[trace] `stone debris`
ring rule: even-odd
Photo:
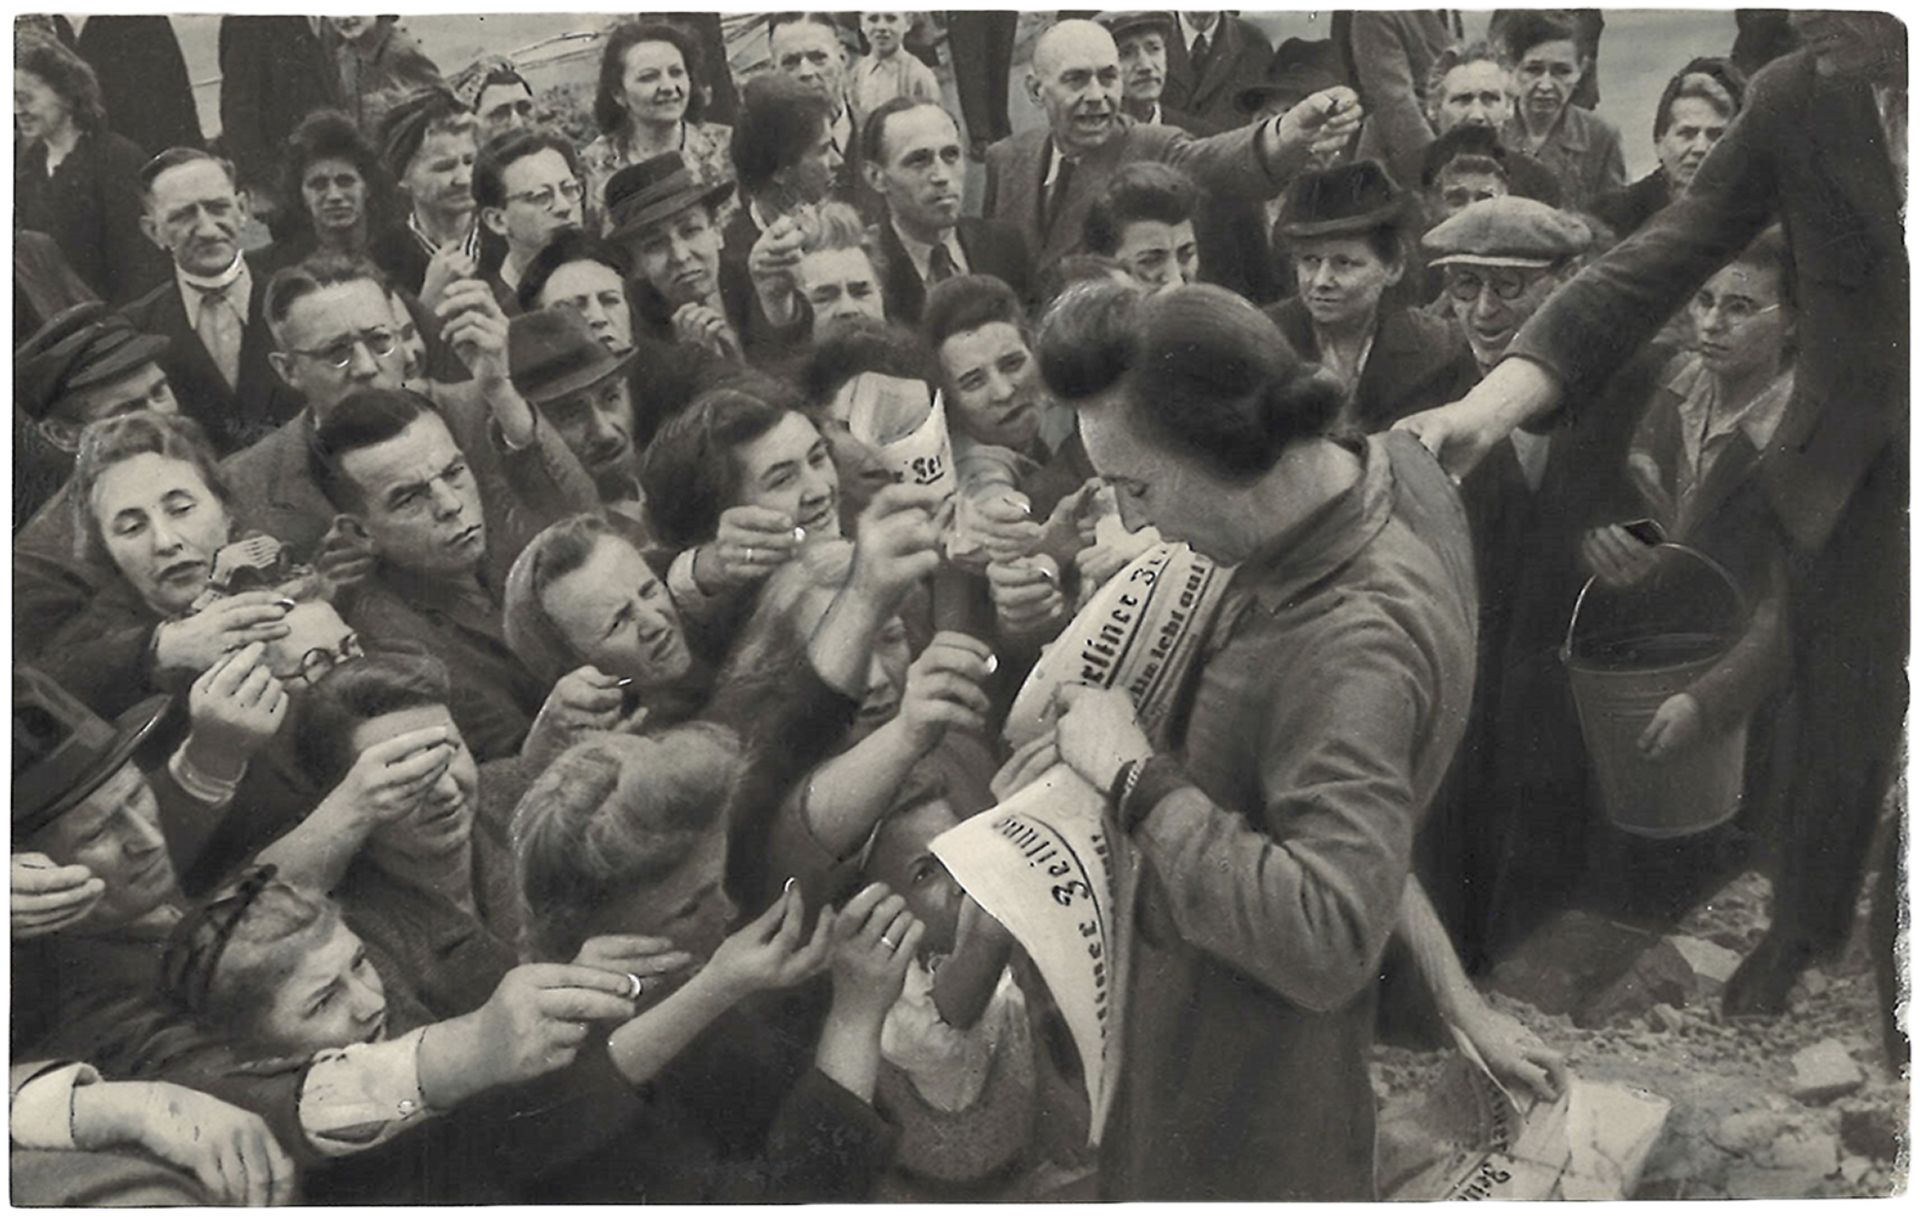
[[[1688,1025],[1688,1021],[1679,1010],[1666,1003],[1656,1003],[1649,1013],[1649,1023],[1655,1030],[1673,1034],[1681,1033]]]
[[[1838,1169],[1840,1156],[1837,1138],[1829,1133],[1797,1129],[1773,1141],[1758,1157],[1759,1164],[1779,1169],[1805,1171],[1822,1177],[1832,1174]]]
[[[1706,992],[1719,992],[1737,968],[1743,957],[1738,952],[1704,939],[1685,935],[1677,935],[1664,939],[1685,959]]]
[[[1877,1162],[1890,1162],[1898,1159],[1905,1133],[1904,1113],[1883,1103],[1847,1108],[1840,1111],[1839,1134],[1843,1145],[1853,1153]]]
[[[1623,975],[1582,1004],[1575,1014],[1575,1024],[1582,1026],[1601,1026],[1621,1018],[1635,1018],[1648,1014],[1657,1005],[1680,1007],[1689,1004],[1699,991],[1693,967],[1669,940],[1658,940],[1638,955]]]
[[[1807,1104],[1823,1104],[1858,1089],[1865,1081],[1865,1075],[1844,1046],[1834,1039],[1825,1039],[1794,1054],[1792,1059],[1794,1078],[1790,1092],[1793,1098]]]

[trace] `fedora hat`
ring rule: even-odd
[[[15,365],[16,402],[35,419],[47,417],[71,392],[114,381],[156,360],[168,350],[168,338],[145,333],[101,302],[86,301],[57,313],[18,348]]]
[[[624,371],[635,357],[632,351],[616,357],[593,335],[586,321],[575,313],[561,308],[530,312],[513,318],[508,329],[510,377],[516,390],[531,404],[541,405],[576,394]]]
[[[1251,115],[1258,112],[1271,99],[1285,99],[1290,106],[1313,94],[1345,83],[1331,39],[1311,40],[1290,37],[1275,50],[1267,65],[1264,78],[1242,89],[1235,97],[1240,113]]]
[[[617,241],[643,228],[698,205],[712,207],[722,201],[734,188],[731,180],[711,185],[696,183],[678,152],[668,152],[622,169],[606,184],[604,201],[609,223],[608,239]]]
[[[1351,235],[1400,224],[1406,217],[1408,198],[1378,161],[1369,159],[1301,173],[1294,179],[1284,198],[1278,232],[1284,237],[1305,237]]]
[[[1102,11],[1094,18],[1116,41],[1129,32],[1140,29],[1158,29],[1164,34],[1171,35],[1176,21],[1171,11],[1146,11]]]
[[[109,724],[60,686],[54,679],[32,667],[19,665],[14,668],[12,827],[16,844],[47,826],[80,803],[113,776],[154,729],[171,701],[163,694],[144,700]]]

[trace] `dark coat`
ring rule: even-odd
[[[184,57],[169,19],[163,15],[108,15],[89,18],[77,39],[76,52],[95,69],[112,128],[152,155],[175,146],[201,146],[203,138]]]
[[[1010,286],[1021,300],[1031,302],[1031,260],[1020,231],[1009,223],[963,216],[957,223],[957,237],[972,274],[994,275]],[[879,225],[880,249],[887,265],[882,276],[886,315],[893,323],[911,328],[919,324],[928,291],[890,220],[884,218]]]
[[[339,105],[338,86],[326,53],[305,16],[228,15],[221,19],[219,42],[221,140],[245,186],[277,195],[279,173],[287,139],[303,118],[314,109]]]
[[[200,423],[221,455],[251,445],[300,411],[301,396],[281,379],[267,358],[275,345],[262,311],[269,274],[250,259],[251,288],[243,331],[237,383],[230,388],[189,320],[180,286],[171,274],[159,285],[121,311],[137,329],[169,338],[169,347],[159,360],[184,413]]]
[[[1374,342],[1354,394],[1351,416],[1362,434],[1384,430],[1407,415],[1456,400],[1479,379],[1478,369],[1463,339],[1450,324],[1407,309],[1384,309],[1376,328]],[[1320,357],[1309,313],[1297,296],[1264,310],[1302,358],[1318,361]]]
[[[1656,168],[1653,172],[1623,188],[1603,195],[1593,201],[1591,212],[1611,229],[1614,237],[1622,240],[1638,231],[1649,220],[1672,201],[1673,194],[1663,169]]]
[[[1345,24],[1346,35],[1341,53],[1367,115],[1354,154],[1356,159],[1372,158],[1384,163],[1398,183],[1411,189],[1419,183],[1422,157],[1434,137],[1427,110],[1427,88],[1433,65],[1443,51],[1457,41],[1455,29],[1458,19],[1444,10],[1354,12]]]
[[[1511,351],[1547,366],[1577,397],[1648,339],[1711,275],[1776,219],[1784,223],[1794,258],[1799,297],[1795,394],[1769,448],[1762,475],[1770,502],[1800,550],[1819,550],[1867,469],[1890,443],[1905,443],[1909,397],[1909,271],[1901,223],[1902,203],[1870,87],[1864,82],[1819,77],[1810,56],[1802,51],[1773,63],[1754,80],[1746,104],[1682,197],[1560,291],[1522,330]]]
[[[1203,70],[1196,73],[1178,23],[1167,39],[1167,70],[1162,105],[1185,112],[1217,131],[1236,126],[1243,120],[1237,109],[1238,94],[1245,88],[1263,81],[1273,50],[1265,34],[1246,20],[1223,13],[1210,36],[1215,40]]]
[[[100,298],[117,305],[133,299],[169,275],[168,259],[141,231],[142,204],[138,175],[149,156],[141,147],[114,131],[86,133],[50,177],[46,170],[47,150],[39,141],[22,151],[16,161],[14,226],[48,234],[57,243],[68,265]]]

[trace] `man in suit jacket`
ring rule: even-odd
[[[1181,12],[1176,13],[1176,29],[1168,44],[1167,80],[1163,103],[1187,113],[1212,130],[1224,130],[1238,123],[1237,98],[1241,90],[1262,81],[1273,53],[1271,44],[1259,29],[1243,19],[1220,12]]]
[[[1172,126],[1196,135],[1208,135],[1240,124],[1236,121],[1205,123],[1192,113],[1164,104],[1168,73],[1168,47],[1174,36],[1175,18],[1170,11],[1124,11],[1102,13],[1095,19],[1114,37],[1122,66],[1125,113],[1137,122]],[[1237,107],[1232,119],[1240,118]]]
[[[1117,48],[1110,34],[1090,20],[1061,21],[1037,39],[1027,82],[1031,98],[1047,113],[1049,127],[1024,132],[991,146],[983,210],[989,217],[1015,224],[1025,235],[1029,252],[1041,266],[1077,248],[1086,211],[1118,165],[1137,160],[1161,160],[1186,170],[1202,188],[1216,194],[1258,200],[1273,196],[1314,151],[1342,147],[1362,119],[1353,91],[1341,87],[1314,94],[1281,117],[1199,140],[1165,125],[1136,123],[1121,112],[1121,77]]]
[[[1435,134],[1428,120],[1427,91],[1431,72],[1440,54],[1459,39],[1458,16],[1441,10],[1353,12],[1348,22],[1346,44],[1342,49],[1368,115],[1355,155],[1359,159],[1381,160],[1401,185],[1410,187],[1418,178],[1422,153]]]
[[[1018,229],[1006,222],[960,215],[966,185],[967,163],[956,121],[939,106],[899,97],[869,114],[864,137],[863,162],[869,186],[884,202],[885,217],[879,226],[884,298],[888,317],[901,325],[918,325],[929,288],[946,279],[971,273],[994,275],[1008,284],[1024,300],[1030,295],[1030,268],[1024,240]]]
[[[221,18],[219,39],[221,141],[235,165],[240,182],[257,199],[271,200],[274,219],[297,212],[300,201],[277,198],[282,153],[289,135],[310,111],[337,104],[337,80],[317,32],[322,17],[232,15]]]
[[[169,340],[161,365],[185,414],[199,422],[221,454],[251,444],[298,410],[297,396],[275,377],[266,357],[273,346],[261,310],[266,280],[240,252],[238,233],[248,214],[229,165],[204,151],[176,147],[156,158],[141,173],[146,208],[141,229],[172,258],[173,276],[122,311],[136,329]]]
[[[1789,237],[1801,297],[1795,391],[1764,455],[1761,476],[1769,503],[1794,546],[1789,591],[1793,677],[1801,703],[1795,768],[1778,855],[1774,924],[1726,988],[1725,1005],[1741,1012],[1778,1012],[1805,963],[1842,942],[1848,930],[1870,838],[1893,768],[1906,701],[1907,601],[1906,503],[1909,382],[1909,268],[1902,233],[1906,135],[1906,32],[1896,17],[1876,13],[1796,12],[1791,18],[1807,45],[1756,76],[1742,112],[1697,172],[1687,192],[1560,292],[1519,334],[1507,359],[1461,401],[1406,423],[1457,465],[1467,466],[1508,432],[1600,380],[1650,337],[1709,276],[1778,217]]]

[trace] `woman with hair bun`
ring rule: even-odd
[[[1115,488],[1128,526],[1152,525],[1235,571],[1197,654],[1184,719],[1150,741],[1124,691],[1063,686],[1055,728],[1016,755],[1003,779],[1063,762],[1111,799],[1119,826],[1144,862],[1123,1050],[1128,1083],[1103,1144],[1102,1175],[1109,1198],[1354,1200],[1374,1197],[1374,1100],[1367,1073],[1380,961],[1408,893],[1413,837],[1462,737],[1473,682],[1475,598],[1468,522],[1443,469],[1423,450],[1395,433],[1354,440],[1330,436],[1344,395],[1336,380],[1300,358],[1256,307],[1217,286],[1182,286],[1147,296],[1126,285],[1094,281],[1069,288],[1041,322],[1036,352],[1053,394],[1072,405],[1093,466]],[[1222,1110],[1315,1112],[1314,1120],[1219,1121]]]

